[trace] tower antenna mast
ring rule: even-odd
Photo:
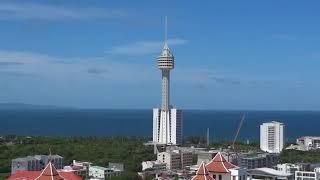
[[[167,43],[167,31],[168,25],[167,20],[167,16],[165,16],[165,43]]]

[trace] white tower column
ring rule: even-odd
[[[162,110],[166,111],[170,110],[169,109],[170,101],[169,103],[170,97],[170,71],[167,69],[163,69],[162,72]]]

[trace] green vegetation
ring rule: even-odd
[[[280,161],[283,163],[287,162],[288,163],[319,163],[320,161],[320,150],[306,151],[288,150],[284,150],[280,155]]]
[[[140,171],[141,161],[152,160],[156,159],[155,155],[153,155],[153,147],[144,147],[143,143],[147,141],[147,139],[139,138],[131,138],[111,137],[107,138],[87,137],[71,137],[67,138],[57,137],[25,137],[7,136],[3,139],[0,139],[0,179],[5,179],[10,173],[11,159],[30,155],[43,154],[49,154],[49,149],[51,149],[52,154],[58,154],[64,157],[66,165],[70,164],[73,159],[80,161],[89,161],[95,164],[93,165],[108,166],[108,162],[113,162],[124,163],[125,167],[125,172],[123,176],[111,178],[115,180],[139,179],[136,172]],[[281,153],[280,158],[281,162],[288,162],[292,163],[303,162],[308,162],[313,163],[320,162],[320,150],[316,151],[310,151],[306,152],[291,150],[285,150]],[[237,151],[259,151],[259,144],[250,144],[236,143],[235,148],[236,146]],[[202,146],[199,142],[201,138],[194,137],[188,137],[185,141],[187,145]],[[211,144],[209,146],[217,149],[226,148],[232,144],[229,142],[223,142]]]
[[[30,155],[43,154],[49,154],[49,149],[51,149],[52,154],[58,154],[64,157],[65,161],[65,164],[70,164],[73,159],[81,161],[89,161],[95,164],[95,165],[108,166],[108,162],[113,162],[124,163],[126,172],[121,179],[132,179],[132,177],[136,177],[136,172],[140,171],[141,161],[150,160],[157,158],[153,154],[153,148],[146,148],[142,143],[147,141],[146,139],[136,138],[104,138],[88,137],[84,138],[80,137],[68,138],[38,137],[25,138],[21,137],[16,137],[11,139],[13,139],[13,143],[5,143],[0,146],[0,173],[8,173],[10,172],[11,160],[18,157],[22,157]],[[0,174],[0,180],[4,176],[7,174],[2,175]]]
[[[205,137],[195,136],[190,136],[185,138],[184,143],[188,146],[202,147],[206,147],[206,141]],[[259,148],[259,143],[254,142],[254,143],[247,144],[239,142],[236,142],[235,144],[235,148],[238,152],[245,151],[243,152],[254,151],[259,151],[260,147]],[[221,149],[227,149],[231,148],[232,142],[228,141],[220,141],[218,142],[210,143],[210,148]]]

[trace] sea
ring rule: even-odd
[[[61,136],[65,137],[76,136],[97,136],[101,137],[108,136],[143,137],[152,138],[152,110],[117,110],[95,109],[40,109],[18,110],[10,109],[8,110],[0,110],[0,135],[15,135],[38,136]],[[240,122],[241,114],[246,112],[246,116],[239,134],[239,141],[248,142],[255,142],[259,141],[259,125],[264,122],[274,121],[278,121],[285,124],[285,136],[287,141],[292,141],[301,136],[320,136],[320,112],[314,111],[225,111],[203,110],[183,110],[183,133],[184,137],[193,136],[200,136],[205,137],[207,128],[209,128],[210,142],[231,141],[235,135]]]

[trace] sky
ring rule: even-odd
[[[168,16],[168,44],[175,57],[175,68],[171,72],[171,104],[175,107],[183,109],[250,110],[320,110],[320,86],[318,78],[320,77],[320,16],[320,1],[246,1],[168,1],[141,1],[57,0],[28,1],[0,0],[0,103],[20,103],[85,108],[140,109],[149,109],[159,107],[161,102],[161,73],[157,66],[157,58],[162,50],[164,38],[164,18]]]

